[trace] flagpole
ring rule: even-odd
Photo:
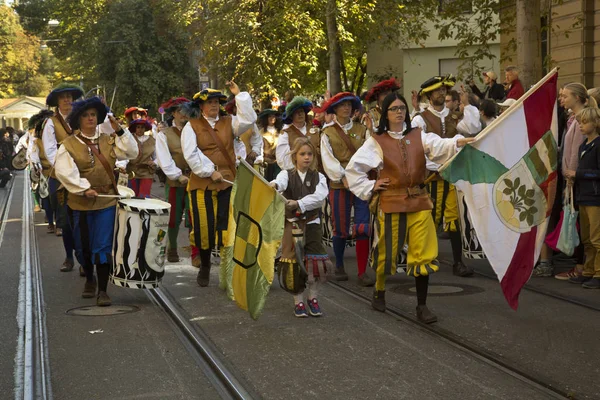
[[[270,186],[270,182],[269,182],[254,169],[250,164],[246,162],[243,158],[239,157],[238,160],[253,173],[255,177],[259,178],[261,181]],[[284,202],[288,200],[278,191],[273,188],[275,192]]]
[[[475,140],[471,143],[475,143],[487,135],[495,125],[499,123],[510,116],[514,111],[518,109],[521,104],[533,93],[538,89],[557,73],[560,67],[556,67],[551,71],[543,78],[531,88],[512,105],[508,110],[503,113],[495,120],[482,131],[476,135]],[[440,173],[447,168],[447,167],[459,153],[458,152],[448,160],[438,169],[438,173]]]

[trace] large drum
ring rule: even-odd
[[[485,259],[487,258],[478,239],[464,198],[464,193],[458,190],[457,191],[457,198],[461,230],[463,253],[464,257],[468,259]]]
[[[169,220],[170,204],[156,199],[126,199],[118,201],[116,217],[113,250],[113,269],[110,276],[110,281],[118,286],[141,289],[151,289],[158,286],[164,274],[164,270]]]

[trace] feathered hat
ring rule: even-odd
[[[354,95],[353,93],[347,92],[341,92],[332,97],[321,106],[320,111],[324,111],[328,114],[334,114],[334,107],[345,101],[350,101],[352,105],[352,110],[354,111],[361,108],[361,102],[358,96]]]
[[[258,114],[257,119],[259,120],[264,117],[272,115],[278,116],[279,112],[277,110],[271,109],[265,109]]]
[[[62,93],[71,93],[74,101],[78,99],[78,98],[82,97],[84,93],[80,86],[74,84],[66,83],[61,83],[50,92],[46,99],[46,105],[53,107],[58,107],[58,95]]]
[[[305,97],[301,96],[295,96],[289,104],[285,107],[285,111],[282,117],[284,123],[288,124],[292,123],[292,117],[294,113],[298,109],[303,108],[306,114],[313,108],[313,103]]]
[[[124,114],[127,119],[131,113],[138,111],[143,116],[147,117],[148,113],[146,109],[139,107],[135,106],[137,107],[130,107],[126,109]]]
[[[172,98],[160,106],[164,111],[167,114],[171,114],[176,111],[179,107],[188,102],[190,102],[190,100],[184,97],[179,97],[175,98]]]
[[[152,125],[150,121],[146,119],[138,119],[131,121],[129,124],[129,131],[133,133],[135,133],[137,125],[142,125],[145,127],[145,131],[147,131],[152,129]]]
[[[400,89],[400,86],[394,77],[390,79],[386,80],[380,82],[376,85],[371,88],[367,93],[364,100],[368,103],[369,102],[376,101],[379,95],[380,94],[388,91],[393,92]]]
[[[97,124],[103,123],[106,117],[108,111],[106,106],[102,102],[100,98],[95,96],[88,99],[77,101],[72,103],[72,109],[68,116],[66,120],[69,124],[71,128],[75,130],[80,128],[79,124],[79,120],[82,114],[87,110],[92,108],[96,109],[97,113]]]
[[[421,87],[420,93],[424,94],[432,92],[444,86],[448,88],[454,87],[456,83],[456,78],[450,74],[445,76],[436,76],[431,78],[422,84]]]
[[[41,111],[29,118],[28,123],[27,122],[28,129],[33,129],[35,128],[42,123],[48,118],[52,117],[54,114],[54,112],[50,110],[41,110]]]
[[[227,96],[222,93],[221,91],[209,88],[195,94],[192,101],[185,103],[181,106],[180,111],[189,118],[199,118],[201,115],[200,105],[206,101],[210,99],[217,98],[221,106],[227,101]],[[220,112],[223,116],[227,114],[222,106],[221,108]]]

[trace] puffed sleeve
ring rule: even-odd
[[[250,129],[257,119],[257,116],[253,108],[252,99],[248,92],[240,92],[235,98],[237,111],[236,115],[232,117],[232,127],[234,135],[237,136],[245,132]]]
[[[91,186],[88,180],[80,177],[80,173],[72,157],[65,148],[65,146],[61,146],[57,151],[54,168],[57,178],[70,193],[81,195],[87,190],[91,188]]]
[[[191,126],[189,122],[184,127],[181,134],[181,138],[183,153],[183,155],[190,168],[194,174],[202,178],[210,177],[215,170],[214,163],[206,156],[202,152],[197,146],[196,134]]]
[[[283,134],[279,136],[279,138],[276,149],[276,159],[279,166],[282,170],[289,170],[294,168],[291,157],[290,152],[289,139],[287,132],[283,132]]]
[[[368,174],[371,170],[383,168],[383,152],[378,142],[371,136],[357,151],[350,160],[345,170],[345,174],[350,191],[356,196],[365,201],[370,199],[376,181],[369,179]]]
[[[170,180],[177,180],[182,174],[181,169],[177,167],[173,159],[168,147],[166,135],[162,132],[158,132],[155,136],[156,140],[156,159],[161,169]]]
[[[124,129],[122,134],[116,136],[115,141],[115,153],[118,160],[128,160],[137,158],[139,153],[138,145],[133,136],[128,129]]]

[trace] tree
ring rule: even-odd
[[[21,94],[18,89],[19,85],[22,85],[35,76],[39,66],[40,58],[40,43],[38,39],[32,35],[27,34],[23,29],[19,22],[18,17],[11,8],[3,4],[0,4],[0,18],[3,22],[0,26],[0,64],[0,97],[8,97]]]
[[[329,61],[330,83],[329,89],[333,95],[342,91],[341,78],[342,54],[338,37],[337,14],[337,0],[327,0],[326,16],[326,20],[328,43]]]
[[[525,88],[534,84],[542,78],[541,36],[541,7],[540,0],[516,0],[516,14],[517,58],[520,73],[519,78],[522,82]]]

